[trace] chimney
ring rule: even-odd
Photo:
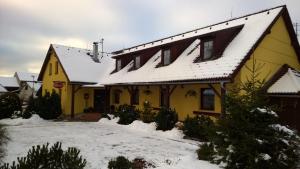
[[[93,42],[93,54],[92,58],[95,62],[99,62],[98,53],[99,55],[98,50],[98,42]]]

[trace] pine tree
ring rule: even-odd
[[[245,83],[229,92],[226,97],[226,106],[227,116],[224,118],[219,120],[219,125],[217,133],[211,143],[214,146],[206,147],[206,149],[210,148],[215,152],[210,159],[214,162],[218,163],[223,162],[227,164],[226,169],[255,169],[259,168],[270,169],[287,169],[294,168],[299,158],[296,151],[299,149],[299,138],[296,133],[286,127],[279,124],[278,116],[272,111],[272,107],[268,106],[268,99],[264,94],[262,88],[264,84],[264,80],[259,80],[259,73],[258,73],[260,66],[256,67],[256,63],[254,61],[252,69],[248,68],[252,73]]]

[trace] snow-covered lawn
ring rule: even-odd
[[[205,169],[220,169],[219,166],[203,161],[198,160],[195,152],[198,148],[198,142],[182,139],[182,133],[176,129],[167,132],[155,131],[155,124],[146,124],[139,121],[135,121],[130,125],[126,126],[116,124],[116,119],[111,120],[103,119],[98,122],[53,122],[45,121],[34,115],[31,119],[27,120],[20,119],[8,120],[1,120],[0,123],[8,125],[7,129],[11,140],[9,142],[7,146],[7,155],[4,159],[5,162],[11,162],[18,157],[26,155],[28,150],[34,145],[47,143],[48,142],[52,144],[58,141],[62,142],[64,148],[72,146],[80,149],[83,156],[88,160],[86,169],[105,169],[110,159],[122,155],[127,157],[132,160],[137,157],[141,157],[150,162],[160,169],[194,169],[198,168]]]

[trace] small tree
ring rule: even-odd
[[[83,157],[79,155],[80,153],[79,149],[73,148],[68,148],[66,151],[62,150],[60,142],[56,142],[53,146],[49,148],[49,144],[33,146],[28,152],[26,157],[22,157],[17,159],[17,162],[13,162],[12,165],[7,164],[3,164],[0,168],[1,169],[83,169],[86,165],[86,160],[82,158]]]
[[[133,106],[129,106],[131,105],[123,104],[125,105],[120,105],[117,110],[116,113],[117,117],[118,115],[120,119],[119,119],[118,123],[121,124],[127,125],[132,123],[133,121],[138,119],[139,117],[139,111]]]
[[[196,116],[192,118],[191,119],[188,115],[187,117],[184,121],[183,131],[186,136],[198,139],[201,141],[208,141],[210,137],[214,134],[215,130],[215,126],[213,121],[208,117],[204,116]]]
[[[3,125],[0,124],[0,164],[2,161],[3,156],[4,158],[5,153],[4,146],[7,142],[9,139],[7,135],[7,132]]]
[[[18,111],[19,112],[21,112],[22,108],[21,107],[21,103],[19,98],[17,94],[13,93],[6,93],[0,96],[0,119],[6,118],[10,118],[13,114],[14,113]]]
[[[199,150],[198,152],[209,152],[211,161],[219,163],[223,162],[227,164],[226,169],[255,169],[259,168],[270,169],[290,169],[294,168],[299,158],[297,156],[297,151],[299,148],[299,137],[293,132],[285,127],[278,124],[278,117],[268,106],[268,100],[262,90],[264,82],[259,80],[255,64],[253,64],[253,68],[249,70],[253,73],[248,80],[239,87],[237,87],[226,96],[226,105],[227,115],[223,118],[219,120],[218,132],[213,139],[210,146],[204,146],[204,151]]]
[[[173,128],[178,120],[178,115],[175,109],[165,108],[167,107],[162,107],[156,116],[155,120],[156,124],[156,129],[159,130],[164,130],[162,131],[171,130]]]
[[[51,94],[48,92],[46,92],[44,96],[38,97],[38,99],[36,101],[35,107],[37,112],[42,118],[47,120],[51,119],[55,119],[59,117],[62,113],[61,102],[60,96],[53,90]]]

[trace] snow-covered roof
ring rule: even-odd
[[[105,55],[102,59],[100,55],[99,58],[99,63],[94,61],[89,54],[93,52],[90,50],[72,47],[64,46],[62,45],[52,44],[54,50],[64,70],[68,77],[71,82],[77,82],[96,83],[105,75],[103,74],[108,74],[108,68],[113,67],[114,62],[113,61],[110,57]]]
[[[0,83],[0,93],[7,92],[7,91]]]
[[[37,81],[38,75],[37,73],[22,72],[17,72],[16,71],[15,76],[17,76],[17,79],[18,77],[20,81],[29,81],[29,82],[33,81]]]
[[[292,69],[290,68],[288,68],[288,71],[282,76],[273,84],[268,88],[267,92],[271,94],[274,93],[299,93],[300,91],[300,72]]]
[[[133,65],[133,60],[121,70],[112,74],[100,83],[107,84],[113,84],[148,83],[177,81],[200,80],[220,79],[227,78],[234,72],[256,43],[279,14],[284,7],[278,7],[269,10],[224,22],[210,26],[190,32],[189,32],[165,39],[123,50],[121,53],[117,53],[114,57],[149,48],[159,45],[202,35],[239,26],[243,26],[242,30],[234,38],[224,51],[222,56],[218,59],[204,62],[195,63],[193,62],[198,55],[200,49],[199,45],[200,40],[198,39],[193,42],[173,63],[167,66],[157,67],[161,59],[161,51],[158,52],[151,58],[140,68],[129,72]],[[197,50],[193,50],[196,46]]]
[[[16,78],[14,77],[0,77],[0,84],[4,87],[19,87],[19,85]]]

